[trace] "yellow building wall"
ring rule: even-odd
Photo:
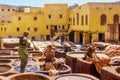
[[[88,35],[86,35],[87,33],[86,32],[89,32],[89,18],[88,18],[88,23],[87,24],[85,23],[86,20],[85,17],[87,15],[89,17],[89,6],[88,5],[83,5],[83,6],[77,6],[69,11],[69,15],[70,15],[69,18],[72,19],[70,22],[71,26],[69,30],[70,33],[73,30],[73,31],[78,31],[83,33],[84,39],[83,38],[84,42],[83,43],[89,42],[89,36]],[[80,36],[78,36],[78,34],[77,35],[75,34],[75,36],[77,36],[77,37],[75,37],[76,39],[75,42],[79,42],[79,41],[76,41],[76,40],[80,40]],[[81,17],[83,16],[85,18],[83,19],[83,25],[81,24]],[[79,17],[78,18],[79,18],[79,21],[77,22],[77,14],[79,14]],[[75,18],[75,20],[73,21],[73,18]],[[75,23],[74,22],[75,22]],[[79,23],[78,23],[79,22]]]
[[[17,10],[17,7],[16,6],[8,5],[0,4],[0,22],[11,22],[11,14],[16,11],[14,10]]]
[[[30,8],[30,12],[27,13],[23,12],[16,12],[12,13],[11,21],[13,22],[9,23],[1,23],[0,25],[0,29],[2,28],[3,30],[1,31],[0,32],[0,36],[3,37],[12,36],[17,37],[22,35],[24,31],[28,30],[29,27],[30,29],[30,36],[40,37],[41,35],[46,36],[46,35],[50,35],[50,30],[52,26],[53,31],[54,33],[54,26],[57,26],[57,31],[64,30],[68,30],[68,24],[70,24],[69,34],[71,31],[75,31],[75,42],[79,42],[80,38],[79,33],[83,32],[84,42],[86,43],[90,42],[90,36],[88,35],[92,34],[93,41],[98,41],[99,39],[99,33],[104,33],[105,35],[108,23],[109,24],[113,24],[113,16],[116,14],[120,16],[120,3],[88,3],[80,6],[74,6],[73,8],[69,9],[67,4],[45,4],[43,8]],[[105,25],[100,25],[100,16],[103,14],[105,14],[107,18],[107,21]],[[81,23],[81,18],[83,15],[83,26]],[[86,23],[86,15],[88,16],[88,20],[87,18],[88,24],[86,24]],[[16,28],[20,28],[20,31],[16,31]],[[34,28],[37,28],[37,30],[35,33]],[[18,20],[18,17],[21,17],[21,20]],[[37,17],[37,20],[34,20],[34,17]],[[77,25],[77,23],[77,17],[79,20]],[[62,27],[64,24],[64,29],[62,29]],[[51,15],[51,18],[49,18],[49,15]],[[60,18],[60,15],[62,15],[62,18]],[[77,15],[77,14],[79,14],[78,18]],[[48,26],[48,29],[45,28]],[[74,18],[74,22],[73,24],[73,20]],[[6,28],[6,32],[4,29]],[[105,39],[107,39],[106,36]],[[119,22],[120,24],[120,19]]]
[[[66,4],[45,4],[44,10],[45,16],[46,24],[50,24],[51,26],[51,24],[56,25],[66,25],[68,21],[68,5]],[[63,16],[61,19],[59,16],[61,13]],[[48,15],[51,15],[51,19],[48,18]]]
[[[71,24],[71,28],[75,29],[74,30],[87,31],[89,30],[89,25],[88,25],[85,24],[85,18],[84,20],[84,24],[82,26],[81,23],[81,16],[82,16],[86,17],[84,16],[89,15],[89,6],[87,5],[83,5],[85,6],[78,6],[73,9],[70,11],[69,10],[70,13],[69,14],[70,16],[68,17],[73,18],[71,19],[75,18],[75,25],[73,25],[73,21],[72,19],[72,22],[70,22]],[[77,12],[79,15],[79,24],[77,26]],[[89,24],[89,20],[88,19],[88,24]]]
[[[35,7],[34,8],[30,8],[30,12],[33,13],[44,13],[43,10],[43,8],[39,8]]]
[[[50,35],[50,26],[53,25],[57,25],[57,26],[59,30],[57,31],[62,30],[62,25],[64,25],[64,29],[68,29],[68,5],[66,4],[46,4],[45,7],[41,8],[32,8],[31,7],[30,12],[18,12],[12,13],[11,17],[12,15],[12,22],[7,24],[5,22],[3,26],[2,24],[0,27],[6,27],[6,30],[8,31],[0,32],[1,34],[0,36],[3,37],[1,36],[5,37],[3,36],[10,37],[8,36],[17,37],[23,35],[23,32],[28,30],[28,28],[30,28],[30,32],[29,30],[30,35],[28,36],[33,37],[33,36],[36,37],[40,37],[42,34],[45,38],[46,35]],[[52,16],[50,20],[48,17],[49,13]],[[37,30],[35,33],[34,28],[37,28]],[[37,17],[37,20],[34,20],[34,17]],[[62,16],[62,18],[59,17],[60,13]],[[17,31],[17,28],[21,29],[19,30],[21,31]],[[21,19],[22,20],[18,20],[19,16]],[[48,29],[46,29],[46,27],[48,24]]]
[[[90,9],[90,13],[89,17],[90,27],[89,25],[90,29],[91,32],[96,32],[97,35],[98,33],[98,36],[94,36],[93,35],[94,39],[98,41],[99,34],[100,33],[104,33],[106,37],[106,35],[108,34],[105,34],[108,24],[113,24],[113,19],[115,14],[116,14],[120,16],[120,8],[118,8],[120,5],[120,3],[101,3],[103,4],[99,3],[90,3],[89,5]],[[106,23],[107,24],[103,25],[99,24],[101,23],[100,18],[102,14],[105,14],[106,16],[106,20],[107,18]],[[105,38],[107,41],[108,39],[105,37]],[[119,22],[120,24],[120,19]]]
[[[84,39],[85,43],[88,43],[90,41],[90,37],[89,34],[92,34],[92,37],[93,41],[99,41],[99,34],[105,34],[104,39],[108,39],[106,37],[106,31],[108,24],[113,24],[113,18],[115,17],[112,17],[116,14],[120,16],[120,8],[118,8],[120,5],[120,3],[89,3],[79,6],[75,7],[69,11],[69,15],[71,15],[68,17],[72,19],[70,22],[71,26],[71,28],[69,30],[69,34],[72,30],[73,31],[85,32],[83,33],[87,35],[86,37],[84,34]],[[106,23],[105,25],[101,25],[100,15],[101,16],[103,14],[105,14],[107,18]],[[84,16],[84,25],[81,25],[81,16]],[[77,20],[76,14],[78,13],[79,15],[79,25],[77,25],[77,21],[76,18]],[[87,26],[85,23],[86,21],[85,16],[88,15],[88,22]],[[73,18],[75,18],[75,24],[73,25]],[[86,33],[87,31],[88,33],[88,34]],[[80,36],[76,37],[79,38],[79,37]],[[120,19],[119,22],[120,24]]]
[[[45,4],[44,8],[45,20],[47,26],[48,24],[49,28],[49,32],[50,30],[51,26],[53,30],[55,25],[56,27],[57,25],[57,31],[62,30],[63,30],[62,27],[64,24],[64,30],[67,29],[68,31],[68,5],[66,4]],[[51,18],[48,18],[49,15],[51,15]],[[62,15],[62,18],[60,18],[60,15]]]
[[[30,28],[30,32],[29,30],[30,35],[31,36],[40,37],[40,35],[45,35],[50,33],[47,33],[47,29],[45,33],[44,29],[45,30],[44,28],[46,28],[45,25],[44,15],[39,13],[34,14],[32,13],[13,13],[12,16],[12,23],[6,24],[5,24],[2,26],[0,27],[6,27],[7,29],[6,30],[8,31],[4,32],[6,31],[3,32],[2,30],[1,36],[10,36],[17,37],[22,35],[24,31],[27,31],[28,29],[29,28]],[[18,17],[21,17],[21,20],[18,20]],[[37,20],[34,20],[34,17],[37,17]],[[37,31],[34,31],[34,28],[37,28]],[[17,31],[17,28],[21,29],[19,30],[21,31]]]

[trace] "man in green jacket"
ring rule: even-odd
[[[18,50],[21,62],[20,67],[20,71],[22,74],[25,70],[26,64],[27,66],[28,58],[27,47],[29,44],[27,37],[28,37],[29,33],[30,32],[24,32],[23,36],[21,37],[20,38],[19,45],[19,49]]]

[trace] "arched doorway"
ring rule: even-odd
[[[72,42],[74,42],[74,31],[73,31],[71,32],[70,32],[69,36],[69,40]]]
[[[113,23],[119,23],[119,15],[115,14],[113,17]]]

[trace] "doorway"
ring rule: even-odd
[[[105,34],[103,33],[99,33],[99,41],[104,42],[105,40]]]
[[[35,39],[35,36],[32,36],[32,41],[36,40]]]
[[[54,31],[57,32],[57,25],[54,25]]]
[[[119,23],[118,33],[119,31],[118,35],[119,33],[119,41],[120,39],[120,25]]]
[[[80,44],[83,44],[83,33],[81,31],[80,36]]]
[[[74,31],[72,31],[69,35],[69,40],[72,42],[74,42]]]

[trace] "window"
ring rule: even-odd
[[[54,25],[54,30],[57,31],[57,25]]]
[[[71,25],[73,25],[72,21],[72,17],[71,20]]]
[[[10,11],[10,9],[7,10]]]
[[[86,15],[86,25],[88,25],[88,15]]]
[[[51,17],[51,15],[48,15],[49,20]]]
[[[1,32],[3,29],[4,28],[1,28]]]
[[[69,23],[71,20],[71,18],[69,18]]]
[[[82,14],[81,19],[81,25],[84,25],[84,16]]]
[[[68,30],[70,28],[70,24],[68,24]]]
[[[37,20],[37,17],[34,17],[34,20]]]
[[[2,22],[5,22],[3,19]]]
[[[15,9],[12,9],[12,11],[15,11]]]
[[[99,7],[96,7],[96,10],[99,10]]]
[[[59,17],[62,18],[63,16],[64,15],[60,14]]]
[[[60,24],[59,27],[60,29]]]
[[[73,16],[73,25],[75,25],[75,18]]]
[[[19,22],[21,19],[21,17],[18,17]]]
[[[9,20],[8,23],[11,23]]]
[[[48,25],[46,25],[46,29],[48,29]]]
[[[4,9],[1,10],[4,11]]]
[[[34,32],[37,32],[37,28],[34,28]]]
[[[28,28],[28,31],[30,31],[30,28]]]
[[[64,29],[64,25],[62,25],[62,29]]]
[[[119,15],[115,14],[113,19],[113,23],[119,23]]]
[[[4,31],[6,31],[6,28],[4,28]]]
[[[35,39],[35,36],[32,36],[32,41],[36,40]]]
[[[79,25],[79,13],[77,13],[77,25]]]
[[[46,35],[46,40],[50,40],[50,35]]]
[[[111,6],[109,9],[110,10],[112,10]]]
[[[106,16],[107,15],[103,14],[101,16],[101,25],[105,25],[106,23]]]
[[[18,29],[17,27],[16,31],[20,31],[19,27]]]

